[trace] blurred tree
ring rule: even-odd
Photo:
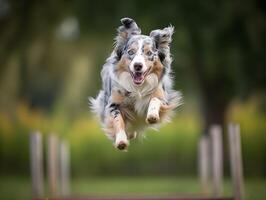
[[[64,17],[71,15],[77,17],[80,27],[80,37],[86,40],[90,38],[97,38],[100,42],[92,47],[103,45],[106,36],[110,39],[115,35],[115,29],[119,24],[119,19],[126,16],[136,19],[145,34],[149,34],[144,31],[154,28],[163,27],[171,23],[176,27],[176,33],[174,37],[174,46],[172,50],[175,58],[174,65],[181,66],[174,69],[180,74],[177,81],[183,83],[182,87],[186,87],[194,81],[197,88],[187,87],[198,92],[202,111],[205,133],[210,124],[218,123],[224,125],[226,109],[235,96],[247,97],[251,94],[265,89],[266,82],[265,73],[265,35],[266,31],[265,24],[265,5],[262,0],[248,0],[244,2],[225,0],[227,1],[214,1],[210,0],[200,1],[173,0],[163,1],[158,0],[114,1],[89,1],[85,0],[69,1],[39,1],[25,0],[21,1],[9,0],[0,0],[0,71],[2,77],[12,54],[19,56],[20,82],[20,95],[39,105],[53,103],[56,96],[60,78],[54,75],[55,70],[53,66],[57,69],[57,74],[63,73],[65,69],[53,61],[59,59],[60,52],[54,49],[55,32]],[[41,46],[41,54],[36,65],[39,70],[29,70],[31,55],[29,51],[36,42]],[[102,51],[101,55],[92,54],[96,60],[104,57]],[[100,71],[99,65],[95,73]],[[112,33],[106,30],[113,30]]]
[[[187,32],[189,41],[188,65],[191,69],[199,87],[201,104],[203,117],[205,124],[204,132],[207,133],[207,128],[212,124],[224,124],[226,110],[232,99],[237,96],[246,97],[265,88],[266,84],[265,69],[266,62],[265,55],[265,36],[266,32],[265,19],[265,7],[261,1],[247,1],[243,2],[235,1],[211,1],[179,1],[177,8],[177,18],[181,20],[177,25],[184,26]]]
[[[66,11],[65,4],[62,4],[63,1],[39,1],[25,0],[21,1],[11,0],[1,0],[0,4],[0,71],[1,75],[0,80],[5,80],[6,72],[11,60],[17,60],[18,69],[19,75],[16,81],[19,86],[18,94],[12,95],[15,97],[26,99],[31,105],[41,100],[41,104],[50,104],[55,91],[50,88],[55,87],[56,79],[50,77],[54,75],[51,72],[51,57],[54,31]],[[1,109],[9,109],[15,106],[13,105],[8,106],[10,97],[3,99],[8,95],[1,95]],[[39,49],[40,55],[32,55],[33,50],[36,43],[39,45]],[[30,64],[31,60],[37,59],[37,61],[32,65]],[[9,90],[8,83],[6,87],[4,90]],[[43,85],[47,85],[47,87],[43,87]],[[5,85],[6,81],[2,84]]]

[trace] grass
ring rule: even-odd
[[[199,184],[195,178],[191,177],[178,177],[180,178],[172,177],[112,177],[114,178],[109,177],[105,178],[101,177],[86,177],[73,179],[72,184],[72,193],[81,195],[92,194],[102,194],[100,195],[116,194],[120,195],[125,194],[173,194],[177,193],[186,194],[197,194],[200,190]],[[7,200],[26,200],[30,199],[30,181],[28,178],[18,177],[13,177],[7,176],[5,177],[1,177],[0,182],[0,199]],[[246,192],[246,200],[261,200],[265,199],[266,193],[266,179],[247,179],[245,184]],[[228,180],[226,180],[224,186],[225,195],[230,195],[232,191],[231,190],[231,186]]]
[[[31,196],[31,193],[30,182],[29,178],[21,177],[6,176],[4,177],[0,177],[0,199],[5,200],[30,200]]]
[[[99,194],[103,195],[108,194],[156,194],[183,193],[194,193],[200,189],[194,178],[184,178],[180,179],[168,177],[118,177],[120,178],[114,177],[116,178],[101,178],[81,179],[77,179],[73,184],[73,193],[86,194],[86,193],[95,194]]]

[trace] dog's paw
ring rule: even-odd
[[[160,119],[158,114],[149,114],[146,119],[146,123],[150,124],[154,124],[159,122]]]
[[[129,146],[129,141],[128,141],[126,133],[123,131],[122,133],[122,131],[118,133],[117,132],[116,137],[115,143],[114,145],[117,149],[126,151],[128,146]]]

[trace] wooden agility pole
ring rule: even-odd
[[[202,135],[199,141],[198,150],[198,174],[200,182],[202,194],[208,194],[210,191],[209,184],[210,186],[210,140],[208,136],[209,135]]]
[[[211,149],[211,164],[212,174],[212,192],[213,196],[218,197],[222,195],[223,191],[223,150],[222,129],[220,125],[214,125],[210,127]]]
[[[47,166],[48,184],[49,194],[51,197],[60,195],[59,194],[59,162],[58,158],[59,154],[58,148],[58,139],[56,135],[52,134],[51,133],[48,137],[47,150],[48,150],[47,157]]]
[[[59,154],[60,164],[60,183],[61,187],[60,188],[60,192],[62,196],[66,196],[70,194],[70,155],[69,146],[68,142],[64,140],[60,142],[60,150]]]
[[[44,195],[43,184],[43,153],[42,136],[40,132],[34,132],[30,134],[30,161],[31,171],[32,191],[32,198],[41,197]]]
[[[240,127],[238,124],[234,124],[230,123],[228,127],[229,150],[230,156],[230,162],[231,174],[233,185],[233,190],[234,200],[243,200],[244,198],[244,184],[242,159],[241,142],[240,131]]]

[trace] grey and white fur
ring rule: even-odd
[[[149,36],[145,35],[141,35],[141,30],[133,19],[128,18],[124,18],[120,20],[122,24],[118,29],[118,34],[115,39],[115,46],[112,53],[103,66],[101,73],[102,83],[102,87],[96,99],[90,98],[91,107],[93,111],[100,119],[103,128],[107,135],[114,143],[115,147],[121,150],[126,150],[129,144],[129,140],[143,132],[145,128],[150,127],[158,128],[158,125],[164,122],[168,122],[172,116],[173,110],[179,106],[181,102],[181,93],[172,89],[172,79],[171,66],[172,60],[170,52],[170,45],[174,28],[170,26],[163,29],[153,30]]]

